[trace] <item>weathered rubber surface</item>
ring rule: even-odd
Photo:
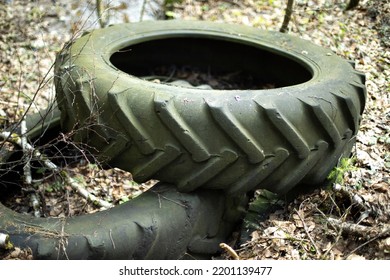
[[[64,218],[39,218],[14,212],[0,203],[0,232],[9,235],[13,245],[22,248],[31,248],[35,259],[192,259],[209,257],[219,252],[219,242],[226,242],[245,211],[247,199],[244,195],[231,197],[219,190],[201,190],[190,193],[180,193],[174,185],[159,183],[135,199],[108,210],[86,215]],[[58,115],[55,111],[52,117],[48,123],[41,122],[39,114],[27,118],[29,130],[28,136],[38,137],[44,131],[50,135],[50,130],[59,131],[59,120]],[[13,158],[12,153],[3,158]],[[7,168],[0,168],[5,174]],[[0,174],[0,183],[4,174]],[[6,161],[0,164],[7,166]]]
[[[201,190],[191,193],[180,193],[174,186],[166,184],[159,184],[135,199],[106,211],[80,216],[63,219],[55,218],[37,218],[14,212],[0,204],[0,232],[10,236],[10,240],[16,247],[32,249],[34,259],[197,259],[200,255],[207,257],[220,251],[219,244],[227,241],[240,217],[239,212],[233,210],[237,205],[231,204],[231,214],[228,210],[226,194],[216,190]]]
[[[141,182],[153,178],[176,185],[180,191],[192,191],[198,188],[224,189],[231,193],[263,188],[279,194],[286,193],[298,184],[314,185],[323,181],[341,156],[349,156],[360,122],[366,100],[365,76],[354,69],[354,63],[343,60],[330,51],[293,36],[236,25],[202,22],[166,21],[119,25],[95,31],[80,38],[63,50],[57,58],[55,70],[57,98],[62,115],[63,129],[78,131],[76,139],[84,141],[99,151],[100,156],[112,165],[132,172],[135,180]],[[163,58],[184,64],[200,60],[199,65],[207,68],[208,58],[213,64],[248,67],[259,76],[269,75],[280,84],[277,88],[253,90],[209,90],[154,83],[143,80],[120,69],[125,68],[138,72],[131,64],[144,65]],[[240,46],[251,53],[252,47],[262,53],[253,63],[245,52],[229,53],[223,42],[240,50]],[[178,47],[168,43],[159,49],[153,49],[153,41],[163,42],[177,41]],[[151,50],[147,55],[136,44],[142,44]],[[260,62],[271,58],[264,66]],[[142,57],[137,58],[137,52],[141,52]],[[210,48],[216,52],[207,53]]]

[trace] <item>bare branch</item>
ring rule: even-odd
[[[390,225],[385,225],[381,227],[371,227],[343,221],[329,217],[327,220],[332,225],[346,233],[349,234],[360,237],[369,238],[374,237],[372,236],[385,237],[390,236]]]
[[[61,171],[60,168],[45,156],[43,155],[29,143],[26,143],[24,146],[25,150],[31,153],[35,159],[41,160],[45,167],[53,172],[61,174],[66,183],[68,184],[83,197],[94,204],[108,209],[114,206],[110,203],[100,199],[90,193],[79,183],[74,179],[65,171]],[[9,141],[19,146],[22,146],[22,141],[20,136],[14,133],[6,132],[0,132],[0,137],[7,141]]]
[[[228,254],[235,260],[240,260],[240,258],[233,248],[228,245],[229,244],[224,243],[221,243],[219,244],[220,248],[221,248],[225,250],[227,254]]]
[[[92,194],[81,184],[71,177],[69,175],[67,172],[61,172],[61,174],[64,178],[66,183],[68,184],[83,197],[94,204],[107,209],[112,207],[113,205],[110,203],[99,198]]]
[[[307,226],[305,222],[303,217],[300,214],[298,210],[294,209],[294,210],[298,216],[302,223],[307,236],[308,236],[308,237],[316,251],[317,256],[319,256],[320,252],[320,251],[317,246],[310,234],[307,228]]]
[[[339,184],[334,184],[333,186],[333,190],[340,193],[345,196],[349,198],[351,201],[353,203],[357,205],[363,209],[367,210],[368,209],[366,205],[364,203],[364,199],[359,195],[355,193],[349,188],[345,186],[343,186]]]
[[[32,180],[31,167],[29,157],[29,150],[25,147],[27,147],[27,137],[26,139],[27,127],[25,117],[23,117],[21,123],[21,142],[22,150],[26,159],[25,163],[23,167],[24,177],[24,182],[27,187],[31,187],[32,185]],[[39,217],[41,216],[40,205],[39,201],[35,193],[31,192],[29,195],[31,204],[34,211],[34,215],[35,217]]]
[[[373,227],[356,224],[355,223],[345,222],[329,217],[327,219],[330,224],[335,227],[341,229],[339,230],[348,234],[356,236],[361,237],[368,240],[351,251],[346,257],[347,258],[363,247],[380,238],[390,237],[390,225],[386,224],[382,226]]]
[[[24,116],[21,122],[21,145],[23,152],[25,156],[28,151],[27,147],[26,149],[27,144],[27,140],[26,136],[27,128],[25,117]],[[23,168],[25,179],[25,184],[30,186],[32,182],[32,179],[30,161],[28,160],[26,160],[26,162]]]

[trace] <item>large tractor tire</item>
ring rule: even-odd
[[[75,140],[85,142],[108,164],[131,172],[136,181],[142,182],[152,178],[176,185],[180,191],[189,192],[198,188],[223,189],[231,193],[243,192],[263,188],[279,194],[288,193],[296,184],[313,185],[323,182],[341,157],[349,156],[358,130],[366,99],[365,76],[354,69],[354,63],[345,61],[328,50],[290,35],[242,26],[217,23],[186,21],[156,21],[112,26],[91,32],[68,45],[58,56],[55,68],[55,82],[63,129],[76,131]],[[227,90],[213,89],[209,86],[189,87],[181,82],[168,84],[151,82],[147,78],[154,74],[153,69],[172,66],[181,69],[189,66],[202,72],[226,76],[238,75],[253,82],[251,87],[240,86]]]
[[[30,248],[34,259],[134,259],[189,259],[208,258],[221,252],[219,244],[223,242],[228,242],[230,237],[241,217],[245,206],[244,200],[227,198],[226,194],[219,190],[201,190],[191,193],[180,193],[174,186],[160,183],[137,198],[108,210],[95,213],[67,218],[38,218],[14,212],[0,203],[0,233],[8,235],[13,246],[21,248]],[[237,206],[237,201],[242,203]]]
[[[164,183],[159,183],[136,198],[113,208],[95,213],[65,218],[37,218],[29,215],[18,213],[0,203],[0,233],[8,237],[12,245],[23,249],[30,248],[34,259],[190,259],[207,258],[220,252],[219,243],[228,241],[243,215],[247,204],[247,197],[243,195],[233,197],[220,190],[201,190],[190,193],[180,193],[175,186]],[[4,194],[16,189],[21,175],[17,173],[19,161],[19,167],[24,166],[21,159],[22,153],[16,149],[9,150],[5,144],[0,151],[3,160],[0,164],[0,193]],[[58,134],[60,127],[59,112],[37,114],[27,117],[28,139],[33,142],[39,139],[49,139]],[[19,127],[15,126],[11,129],[16,133],[20,132]]]

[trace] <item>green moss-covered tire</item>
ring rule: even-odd
[[[285,34],[236,25],[190,21],[157,21],[118,25],[91,32],[68,45],[58,56],[55,69],[57,98],[62,114],[63,129],[76,131],[76,139],[86,142],[109,164],[131,172],[136,180],[140,182],[153,178],[176,185],[180,191],[191,191],[199,188],[224,189],[231,193],[263,188],[279,194],[286,193],[298,184],[314,185],[322,182],[341,156],[349,156],[365,105],[366,93],[364,75],[354,69],[354,63],[345,61],[328,50],[301,39]],[[150,75],[157,66],[180,67],[189,65],[213,74],[228,75],[240,74],[251,79],[256,84],[270,85],[274,88],[218,90],[154,83],[141,78]]]
[[[208,258],[212,255],[220,252],[219,243],[228,241],[230,236],[241,219],[247,204],[247,199],[245,195],[232,197],[220,190],[200,190],[190,193],[180,193],[174,185],[159,183],[136,198],[111,209],[95,213],[65,218],[38,218],[28,215],[15,212],[0,203],[0,233],[8,235],[11,243],[15,246],[21,248],[30,248],[34,259],[187,259]],[[55,112],[31,115],[27,117],[28,138],[33,141],[43,137],[55,136],[60,127],[59,114]],[[21,153],[16,150],[9,151],[4,145],[0,152],[3,156],[0,165],[0,193],[4,193],[7,187],[16,188],[16,175],[13,171],[18,161],[18,157]],[[42,116],[46,116],[46,122],[42,122]],[[13,183],[9,183],[9,178],[14,178]],[[19,132],[18,126],[13,131]]]

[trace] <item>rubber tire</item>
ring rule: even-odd
[[[66,218],[39,218],[15,212],[0,203],[0,233],[8,234],[13,245],[20,248],[30,248],[34,259],[189,259],[208,258],[220,252],[219,243],[228,241],[230,236],[244,214],[248,199],[245,195],[231,197],[219,190],[201,190],[190,193],[180,193],[174,185],[159,183],[136,198],[120,205],[104,211]],[[48,114],[44,113],[27,116],[28,137],[31,141],[40,138],[43,134],[47,137],[56,135],[60,129],[59,114],[58,110]],[[5,177],[13,173],[11,168],[15,168],[16,156],[19,151],[7,151],[5,147],[0,153],[12,163],[8,166],[8,162],[0,162],[0,185],[4,194]],[[42,122],[43,115],[50,121]],[[19,127],[14,127],[14,131],[18,131]]]
[[[227,242],[242,214],[226,195],[216,190],[201,190],[191,193],[181,193],[172,185],[160,183],[137,198],[108,210],[81,216],[66,218],[38,218],[14,212],[0,203],[0,232],[10,236],[10,242],[15,246],[23,249],[30,248],[34,259],[123,259],[188,259],[209,258],[221,251],[219,244],[223,242]]]
[[[57,57],[55,68],[55,86],[64,129],[77,131],[75,139],[87,143],[104,159],[113,166],[130,171],[137,182],[143,182],[151,178],[176,185],[180,191],[192,191],[198,188],[223,189],[231,193],[248,191],[263,188],[279,194],[287,193],[296,185],[315,185],[324,181],[330,171],[342,156],[349,156],[359,127],[366,100],[365,75],[354,69],[354,64],[338,57],[330,51],[290,35],[242,26],[218,23],[187,21],[161,21],[118,25],[94,31],[69,44]],[[257,71],[263,75],[270,73],[274,79],[281,81],[282,86],[272,89],[246,90],[211,90],[183,87],[149,82],[119,69],[129,67],[134,70],[127,60],[132,59],[139,65],[146,65],[160,59],[168,62],[178,56],[182,63],[197,62],[207,64],[207,59],[223,68],[224,65],[255,65],[244,53],[223,53],[231,44],[252,47],[266,54],[263,59],[272,58],[266,65],[257,66]],[[176,49],[174,44],[151,52],[137,59],[137,52],[129,52],[139,44],[150,44],[167,40],[189,40],[191,47],[182,51],[188,44],[183,43]],[[217,41],[222,45],[207,57],[208,40],[212,42]],[[302,82],[299,74],[301,68],[310,77]],[[297,77],[298,84],[290,84]],[[187,59],[184,51],[190,52]],[[201,40],[201,44],[196,44],[196,40]],[[198,52],[205,57],[197,57]]]

